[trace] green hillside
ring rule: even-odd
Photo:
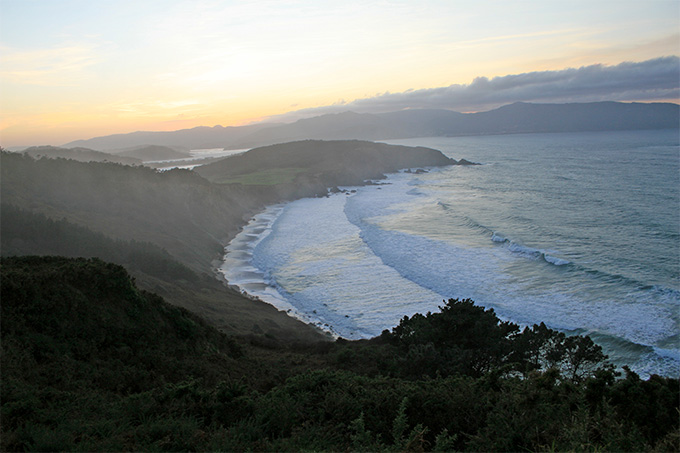
[[[355,140],[335,141],[307,140],[255,148],[243,154],[195,169],[198,173],[214,182],[221,183],[232,183],[237,182],[254,185],[260,180],[262,185],[269,185],[273,182],[305,184],[321,183],[325,187],[340,185],[360,185],[366,180],[383,178],[383,174],[414,167],[451,165],[457,163],[436,150],[420,147],[409,147]]]

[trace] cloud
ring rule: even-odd
[[[416,108],[427,108],[446,109],[463,112],[487,110],[518,101],[528,102],[559,103],[574,102],[655,100],[680,99],[680,57],[670,56],[639,62],[626,62],[611,66],[600,64],[554,71],[533,72],[489,78],[477,77],[469,84],[458,84],[436,88],[413,90],[397,93],[388,92],[371,97],[322,107],[298,110],[271,118],[280,121],[293,120],[314,115],[340,112],[349,110],[362,113],[375,113]]]
[[[77,86],[86,76],[83,70],[98,63],[100,59],[100,51],[95,45],[85,44],[64,44],[48,49],[26,50],[18,50],[5,47],[0,48],[3,55],[0,76],[7,81],[19,84],[28,85],[55,86]]]

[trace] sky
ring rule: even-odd
[[[292,121],[299,118],[338,111],[376,112],[415,108],[442,108],[465,112],[488,110],[512,102],[586,102],[603,100],[680,102],[680,0],[457,0],[227,1],[205,0],[0,0],[0,146],[11,147],[45,144],[60,145],[73,140],[141,130],[174,130],[199,126],[235,126],[264,121]]]

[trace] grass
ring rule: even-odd
[[[279,184],[292,183],[298,174],[308,170],[305,168],[290,167],[288,168],[274,168],[220,179],[216,182],[223,184],[261,185],[275,185]]]

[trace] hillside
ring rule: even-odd
[[[104,163],[85,163],[62,159],[42,159],[38,160],[12,153],[2,153],[2,178],[0,185],[3,203],[58,219],[64,218],[73,223],[84,226],[117,239],[147,241],[166,249],[175,258],[197,270],[205,270],[206,264],[220,253],[223,240],[240,227],[241,217],[260,204],[236,190],[228,191],[211,184],[190,171],[171,171],[162,173],[143,167],[134,167]]]
[[[361,185],[367,180],[380,179],[386,173],[395,172],[401,169],[417,167],[454,165],[458,162],[444,156],[440,151],[428,148],[399,146],[355,140],[337,141],[306,140],[262,147],[207,165],[196,168],[196,172],[214,182],[223,183],[233,183],[237,182],[252,184],[277,176],[273,181],[301,186],[315,184],[319,187],[327,187],[341,185]]]
[[[122,267],[93,259],[69,259],[58,257],[14,257],[0,260],[2,367],[0,445],[1,451],[535,451],[548,449],[562,451],[677,451],[679,446],[677,406],[679,380],[654,376],[645,382],[630,371],[619,381],[589,337],[566,337],[539,324],[522,330],[469,301],[450,300],[437,312],[405,318],[393,329],[369,341],[284,345],[269,338],[231,339],[185,310],[173,307],[156,295],[139,289]]]
[[[72,142],[64,146],[85,146],[100,150],[143,145],[148,143],[169,146],[183,146],[190,149],[216,147],[239,149],[307,139],[343,140],[351,139],[368,140],[381,140],[419,137],[549,132],[566,132],[678,128],[680,123],[680,105],[669,103],[637,103],[603,102],[563,104],[537,104],[520,102],[484,112],[460,113],[447,110],[427,109],[422,110],[416,109],[374,114],[349,112],[323,115],[286,124],[271,124],[263,123],[249,126],[224,128],[220,126],[196,128],[169,132],[139,132],[100,137]]]
[[[324,195],[331,186],[361,184],[365,179],[378,178],[384,173],[414,166],[448,165],[452,161],[435,150],[358,142],[310,142],[286,144],[253,151],[217,162],[200,169],[200,174],[186,170],[158,172],[148,168],[101,163],[85,163],[62,159],[36,160],[19,154],[3,152],[0,187],[3,203],[58,219],[62,218],[117,239],[151,242],[165,249],[176,259],[199,272],[205,272],[213,259],[220,257],[222,249],[250,216],[267,205],[299,197]],[[289,168],[300,168],[296,178],[253,187],[241,184],[212,184],[201,176],[217,179],[221,182],[238,174]]]
[[[212,261],[222,257],[224,247],[252,215],[268,205],[299,197],[325,195],[330,185],[362,183],[364,174],[338,165],[331,175],[302,172],[297,176],[306,176],[306,181],[275,181],[271,184],[214,184],[188,169],[160,172],[144,167],[134,167],[108,163],[86,163],[63,159],[34,159],[23,154],[2,152],[0,156],[0,196],[2,200],[2,252],[4,256],[29,254],[98,257],[123,265],[134,275],[141,287],[159,293],[170,302],[199,314],[225,332],[240,335],[254,333],[265,334],[283,341],[324,339],[319,332],[264,303],[254,301],[226,287],[212,275]],[[394,147],[398,152],[384,156],[382,161],[372,163],[371,178],[404,164],[445,164],[450,161],[436,151]],[[263,168],[270,169],[277,163],[271,160]],[[305,148],[306,152],[313,152],[320,144]],[[323,167],[324,152],[316,162]],[[344,146],[336,143],[329,150]],[[297,150],[297,145],[282,146]]]
[[[70,148],[70,149],[51,146],[36,146],[25,149],[23,153],[37,159],[42,157],[53,158],[61,158],[74,160],[82,162],[109,162],[127,165],[141,165],[142,160],[133,156],[118,156],[81,147]]]
[[[160,173],[147,168],[98,163],[84,163],[62,159],[35,159],[19,154],[3,152],[0,156],[0,193],[2,200],[2,255],[27,254],[99,257],[125,265],[143,288],[153,290],[174,304],[198,313],[214,325],[231,334],[265,333],[286,341],[324,338],[319,332],[265,303],[254,301],[226,287],[211,274],[211,261],[220,257],[231,234],[235,234],[248,216],[258,210],[271,194],[249,195],[237,187],[230,190],[214,185],[186,170]]]
[[[69,257],[88,257],[95,256],[104,260],[125,266],[129,270],[169,281],[180,280],[197,283],[199,279],[195,272],[173,259],[167,251],[149,242],[115,240],[85,227],[76,225],[64,219],[56,220],[51,219],[42,214],[26,211],[7,204],[1,204],[0,231],[0,249],[3,256],[38,255],[49,255]]]
[[[298,341],[318,341],[327,338],[316,330],[290,317],[268,304],[248,298],[226,287],[203,269],[197,273],[178,261],[165,250],[150,242],[115,239],[63,219],[53,220],[40,213],[31,212],[3,203],[0,219],[0,250],[3,257],[27,255],[57,255],[65,257],[95,257],[124,266],[134,277],[140,288],[152,290],[174,305],[184,308],[198,315],[223,332],[239,336],[255,334],[264,335],[281,342]]]

